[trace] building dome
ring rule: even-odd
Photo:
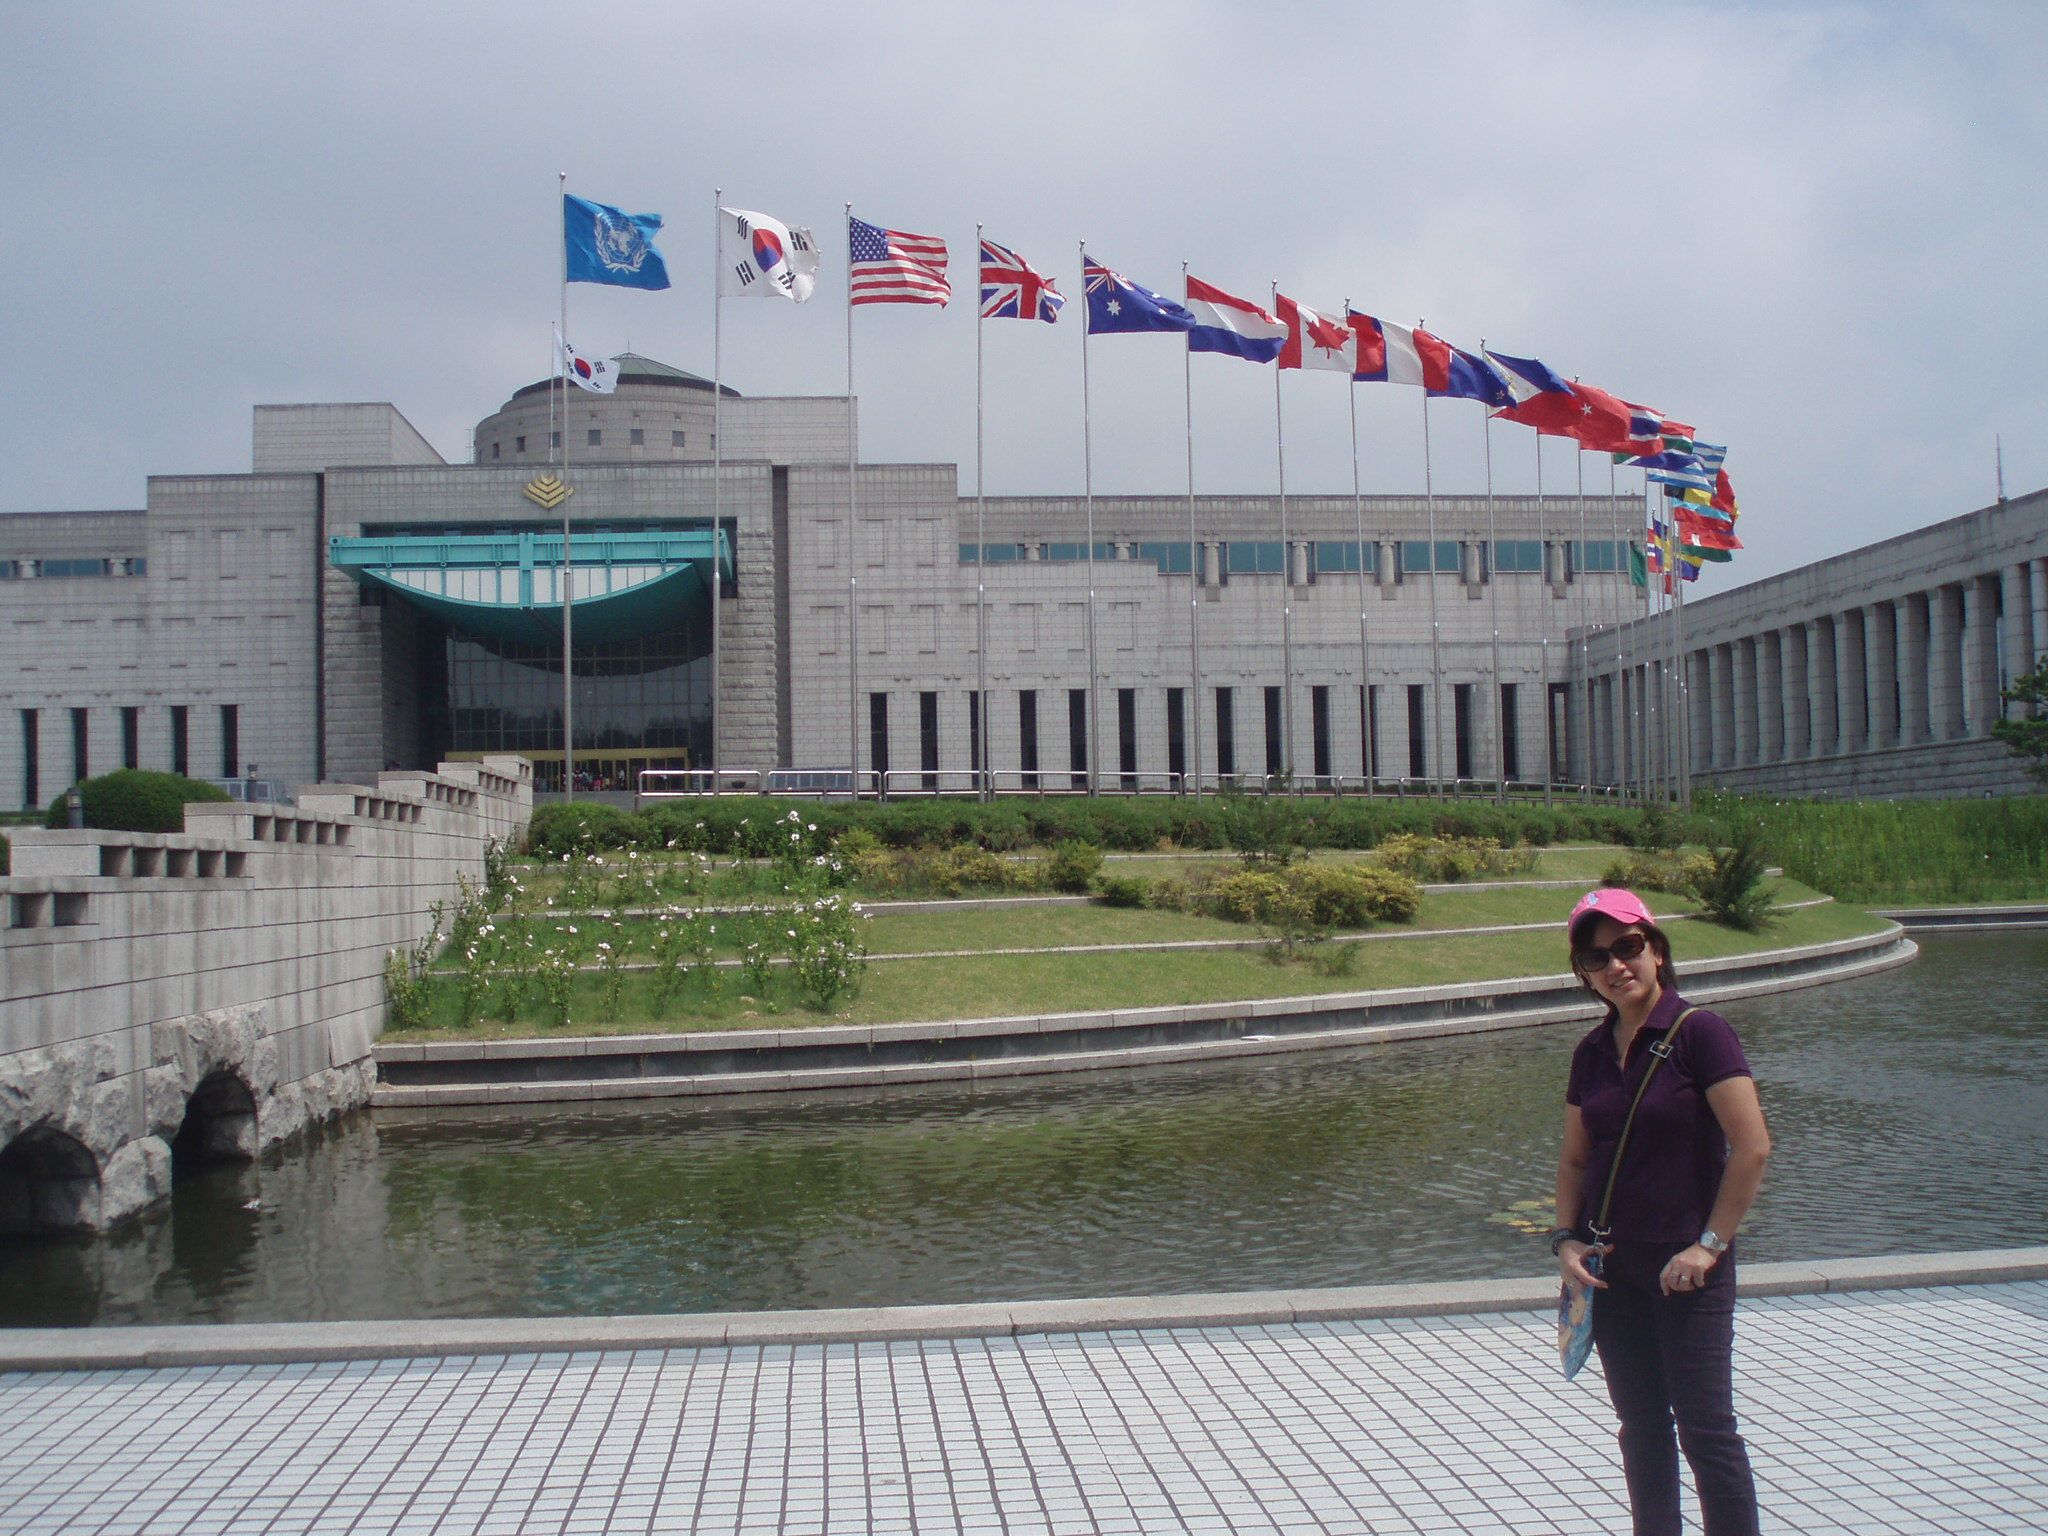
[[[617,357],[618,385],[610,396],[570,388],[568,457],[572,464],[709,461],[713,454],[713,381],[629,351]],[[551,413],[560,409],[558,394],[551,403],[552,377],[522,386],[498,411],[477,424],[473,460],[480,465],[546,464],[556,457],[554,434],[562,429]],[[739,398],[730,385],[721,388],[725,398]]]

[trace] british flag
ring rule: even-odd
[[[1012,251],[984,238],[980,243],[980,317],[1034,319],[1055,323],[1064,300],[1052,281],[1040,275]]]

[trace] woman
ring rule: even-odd
[[[1695,1008],[1678,1028],[1669,1055],[1643,1094],[1615,1184],[1606,1235],[1593,1232],[1617,1142],[1644,1073],[1688,1006],[1677,994],[1669,941],[1639,896],[1608,887],[1582,897],[1567,921],[1573,971],[1607,1007],[1606,1017],[1577,1045],[1571,1067],[1551,1245],[1568,1285],[1595,1288],[1593,1339],[1620,1424],[1622,1459],[1637,1536],[1676,1536],[1680,1530],[1678,1450],[1681,1445],[1694,1474],[1707,1536],[1741,1536],[1758,1530],[1754,1481],[1733,1408],[1732,1351],[1736,1273],[1732,1241],[1761,1184],[1771,1145],[1753,1079],[1736,1034],[1720,1015]],[[1586,1267],[1594,1252],[1601,1254],[1598,1276]]]

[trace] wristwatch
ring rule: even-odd
[[[1697,1244],[1712,1253],[1718,1255],[1725,1253],[1729,1246],[1729,1240],[1720,1236],[1710,1228],[1702,1232],[1697,1240]]]
[[[1549,1239],[1549,1247],[1553,1256],[1559,1256],[1562,1243],[1567,1240],[1572,1240],[1576,1238],[1576,1229],[1569,1227],[1559,1227],[1552,1230]]]

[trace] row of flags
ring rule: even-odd
[[[1271,309],[1188,275],[1178,302],[1114,271],[1083,252],[1083,295],[1089,334],[1179,333],[1190,352],[1213,352],[1255,363],[1349,374],[1351,380],[1420,386],[1429,397],[1480,401],[1497,417],[1611,456],[1615,464],[1639,468],[1663,492],[1663,505],[1649,516],[1643,548],[1632,552],[1632,574],[1640,586],[1659,574],[1668,593],[1675,577],[1695,581],[1703,564],[1728,561],[1742,546],[1734,530],[1739,507],[1724,465],[1727,448],[1699,441],[1692,426],[1593,386],[1565,378],[1538,359],[1457,347],[1425,330],[1353,310],[1327,315],[1274,290]],[[802,304],[815,292],[820,250],[810,230],[754,211],[719,208],[718,293],[723,296],[772,295]],[[655,241],[663,222],[659,214],[633,213],[564,193],[565,281],[660,290],[671,285]],[[848,215],[848,303],[946,305],[952,297],[945,240],[866,222]],[[1056,284],[1002,244],[979,242],[979,317],[1056,323],[1066,302]],[[585,389],[610,394],[617,380],[608,363],[581,357],[558,335],[558,362],[565,376]]]

